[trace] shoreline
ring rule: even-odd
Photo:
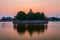
[[[16,23],[46,23],[47,25],[48,21],[44,20],[21,20],[23,21],[19,20],[20,21],[16,20],[18,21],[13,21],[14,25]]]

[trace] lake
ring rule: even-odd
[[[50,22],[47,24],[14,24],[11,22],[0,22],[0,40],[60,40],[60,22]]]

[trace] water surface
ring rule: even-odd
[[[0,22],[0,40],[10,40],[8,39],[13,40],[59,40],[60,38],[60,22],[50,22],[47,24],[14,24],[11,22]]]

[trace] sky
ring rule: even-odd
[[[48,17],[52,17],[52,16],[56,17],[60,17],[60,0],[0,0],[0,17],[5,16],[14,16],[18,13],[16,12],[23,11],[27,13],[28,13],[30,8],[31,10],[32,8],[33,12],[38,12],[36,11],[43,12],[44,12],[46,16],[47,14]]]

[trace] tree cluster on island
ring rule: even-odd
[[[31,8],[30,10],[27,15],[25,12],[21,11],[20,10],[14,18],[14,20],[46,20],[47,19],[47,15],[46,17],[45,15],[42,11],[42,13],[38,12],[34,13]]]

